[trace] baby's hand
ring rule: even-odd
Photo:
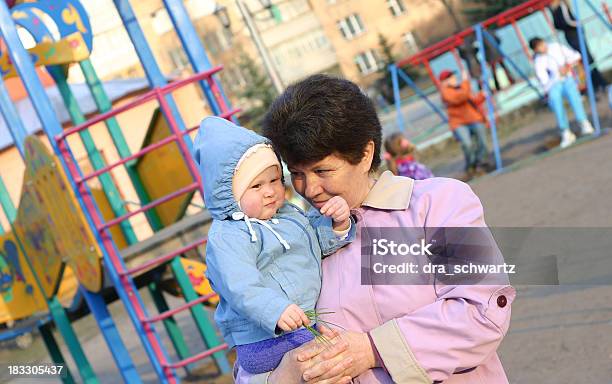
[[[339,196],[334,196],[326,202],[320,210],[321,214],[332,218],[333,222],[333,229],[340,231],[347,230],[350,225],[350,209],[346,200]]]
[[[299,328],[303,325],[310,325],[310,321],[301,308],[295,304],[291,304],[284,310],[277,324],[278,328],[284,331],[289,331],[294,330]]]

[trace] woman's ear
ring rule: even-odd
[[[369,173],[372,164],[375,148],[375,146],[374,141],[370,140],[366,145],[364,149],[362,160],[361,159],[360,165],[363,169],[364,173]]]

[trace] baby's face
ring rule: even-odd
[[[240,205],[242,210],[247,216],[263,220],[270,219],[282,205],[284,201],[284,194],[285,190],[281,180],[280,170],[278,166],[270,166],[259,174],[250,184],[240,200]]]

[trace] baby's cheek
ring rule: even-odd
[[[242,199],[241,202],[241,207],[243,211],[247,216],[256,218],[260,214],[261,208],[261,204],[255,200],[253,199]]]

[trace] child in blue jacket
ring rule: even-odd
[[[306,215],[299,209],[285,201],[281,165],[268,139],[219,117],[210,117],[203,120],[194,144],[194,157],[203,181],[205,203],[213,219],[206,250],[207,277],[220,298],[215,314],[215,320],[229,346],[236,347],[238,362],[243,369],[254,374],[273,370],[279,363],[285,353],[312,339],[312,334],[301,326],[311,324],[304,311],[314,310],[321,286],[321,254],[330,255],[355,238],[355,226],[351,223],[349,207],[345,200],[337,196],[329,200],[321,209],[321,213],[313,209]]]

